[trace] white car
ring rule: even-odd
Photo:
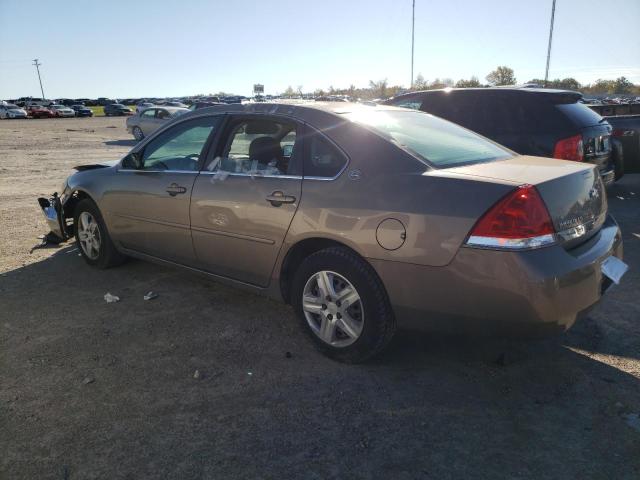
[[[0,118],[4,119],[27,118],[27,113],[24,109],[17,106],[18,105],[11,104],[4,102],[0,107]]]
[[[54,113],[56,117],[75,117],[75,111],[72,109],[63,105],[59,105],[55,104],[54,105],[50,105],[48,108]]]

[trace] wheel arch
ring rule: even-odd
[[[285,303],[290,304],[291,282],[300,263],[306,258],[316,252],[331,247],[343,247],[349,250],[366,262],[369,263],[365,257],[348,245],[340,241],[324,237],[309,237],[301,240],[291,246],[287,252],[280,267],[279,284],[281,296]]]

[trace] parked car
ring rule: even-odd
[[[104,106],[104,116],[120,116],[133,115],[133,111],[128,107],[121,104],[116,103],[112,104],[108,104]]]
[[[205,108],[218,105],[222,105],[224,104],[220,102],[202,101],[198,101],[194,103],[189,107],[189,110],[195,110],[203,108]]]
[[[76,116],[79,117],[89,117],[93,116],[93,111],[89,108],[83,105],[76,104],[71,107],[74,111]]]
[[[188,109],[176,107],[152,107],[144,110],[134,116],[127,118],[126,125],[127,131],[133,135],[135,139],[139,141],[172,119],[181,115],[189,111]]]
[[[59,104],[54,104],[49,107],[49,108],[53,113],[55,117],[74,117],[76,112],[72,109],[63,105]]]
[[[0,119],[8,119],[27,118],[27,112],[23,109],[14,104],[4,102],[0,107]]]
[[[136,114],[140,113],[142,110],[155,106],[154,103],[148,102],[141,102],[136,105]]]
[[[163,104],[163,106],[172,107],[188,108],[187,105],[181,102],[177,101],[168,101]]]
[[[130,256],[183,267],[231,285],[275,297],[293,305],[302,326],[320,350],[335,359],[350,362],[364,361],[384,349],[398,326],[465,331],[558,332],[571,327],[579,313],[592,306],[625,273],[620,229],[607,212],[605,190],[595,165],[519,155],[460,126],[418,111],[340,103],[304,105],[254,103],[214,107],[181,115],[144,140],[119,162],[84,166],[66,180],[61,194],[38,200],[54,233],[61,238],[75,237],[81,254],[87,264],[100,268],[115,266]]]
[[[54,112],[48,108],[38,104],[32,104],[27,108],[27,112],[30,117],[35,118],[51,118],[55,117]]]
[[[588,106],[603,117],[613,128],[612,134],[614,145],[619,142],[622,154],[615,158],[616,166],[616,177],[620,178],[623,173],[640,173],[640,104],[636,103],[618,104],[594,104],[590,103]]]
[[[611,134],[612,128],[603,118],[578,101],[583,97],[580,93],[571,91],[531,88],[469,88],[436,90],[405,94],[388,100],[384,104],[418,109],[451,121],[483,135],[521,154],[542,156],[593,163],[597,165],[606,187],[615,181],[615,166],[612,160]]]

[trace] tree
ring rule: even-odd
[[[495,71],[490,72],[486,77],[486,79],[492,86],[513,85],[516,83],[516,79],[514,75],[514,71],[510,68],[506,66],[498,66]]]
[[[413,91],[414,90],[424,90],[428,88],[428,82],[426,81],[421,73],[419,73],[414,82],[412,86]]]
[[[314,92],[314,96],[324,96],[325,94],[324,90],[322,89],[316,89]]]
[[[295,92],[294,91],[291,85],[289,85],[286,90],[285,89],[284,95],[289,97],[293,96]]]
[[[301,97],[303,96],[303,87],[302,85],[298,85],[297,88],[298,95]]]
[[[381,98],[385,98],[387,93],[387,88],[388,82],[386,78],[375,82],[371,80],[369,81],[369,85],[372,90],[377,97]]]
[[[348,94],[350,97],[354,97],[355,96],[356,88],[354,84],[351,84],[348,89]]]
[[[469,80],[461,79],[454,85],[458,88],[474,88],[481,87],[481,85],[477,77],[476,76],[472,76]]]
[[[556,80],[553,85],[557,88],[573,90],[581,90],[581,85],[575,78],[570,77],[560,80]]]
[[[631,92],[634,86],[634,84],[627,79],[627,78],[623,76],[616,79],[613,83],[613,93],[620,94],[626,94]]]

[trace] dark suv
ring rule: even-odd
[[[385,104],[422,110],[453,122],[479,133],[521,154],[533,155],[588,162],[598,165],[604,184],[609,185],[614,181],[615,169],[610,136],[612,129],[606,120],[580,102],[582,94],[571,91],[530,88],[467,88],[424,91],[406,94],[387,100]]]

